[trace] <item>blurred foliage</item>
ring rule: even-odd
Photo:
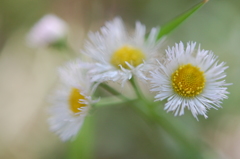
[[[11,0],[1,0],[0,3],[0,51],[4,42],[11,34],[13,32],[19,29],[24,26],[29,25],[35,21],[37,17],[40,18],[40,16],[46,12],[46,9],[48,5],[49,4],[47,0],[33,0],[35,1],[29,0],[21,0],[17,1]]]

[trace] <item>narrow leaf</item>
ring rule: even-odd
[[[166,24],[162,26],[160,31],[157,37],[157,41],[158,40],[165,35],[169,34],[172,31],[183,22],[189,17],[203,6],[208,0],[204,0],[198,4],[197,5],[193,7],[189,10],[183,13],[179,16],[175,18]]]

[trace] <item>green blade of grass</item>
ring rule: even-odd
[[[183,22],[187,19],[194,13],[198,10],[207,2],[208,2],[208,0],[204,0],[198,4],[187,11],[183,13],[179,16],[175,18],[166,24],[162,26],[160,31],[157,37],[157,41],[158,40],[165,35],[169,34],[172,31]]]

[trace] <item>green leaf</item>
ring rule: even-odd
[[[198,4],[197,5],[193,7],[189,10],[183,13],[179,16],[175,18],[166,24],[162,26],[160,31],[157,37],[157,41],[158,40],[165,35],[169,34],[172,31],[183,22],[188,18],[194,13],[202,7],[208,0],[204,0]]]
[[[71,141],[67,157],[67,159],[90,159],[94,158],[94,144],[95,138],[94,133],[94,122],[95,122],[93,114],[85,117],[85,120],[83,125],[75,140],[73,141]]]

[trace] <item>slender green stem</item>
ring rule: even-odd
[[[93,105],[93,107],[101,107],[114,105],[127,103],[129,102],[133,102],[137,100],[138,99],[126,100],[121,100],[121,97],[118,98],[118,96],[113,96],[115,97],[109,97],[101,98],[101,100]]]
[[[101,83],[100,86],[112,94],[121,99],[127,101],[129,101],[132,100],[126,97],[116,90],[110,86],[104,83]]]
[[[201,157],[201,155],[197,149],[193,142],[189,141],[188,137],[185,135],[183,131],[176,126],[176,123],[171,122],[161,115],[155,110],[155,106],[156,104],[147,100],[142,93],[140,89],[137,85],[133,78],[130,81],[130,82],[137,96],[138,100],[131,100],[123,95],[119,92],[113,88],[106,84],[100,84],[100,86],[118,98],[122,100],[123,100],[122,103],[127,102],[129,102],[136,111],[141,116],[147,120],[149,121],[149,120],[159,125],[173,137],[179,144],[183,146],[183,147],[186,151],[190,152],[191,156],[197,157]],[[142,105],[146,105],[144,107],[140,106]]]
[[[139,105],[135,103],[138,101],[139,101],[139,95],[137,99],[134,99],[132,100],[126,97],[116,90],[108,85],[104,83],[101,83],[100,86],[109,92],[114,95],[118,98],[122,100],[122,103],[124,103],[128,102],[132,107],[139,115],[147,120],[152,120],[148,118],[150,117],[148,117],[143,109],[144,107],[143,108],[139,108],[138,106]],[[137,88],[136,86],[135,88]],[[119,102],[118,104],[120,104]]]
[[[182,129],[177,126],[176,125],[175,127],[176,123],[171,122],[165,118],[155,111],[152,111],[152,116],[155,122],[157,123],[163,128],[174,138],[178,141],[178,143],[184,146],[185,150],[192,154],[196,159],[196,156],[201,157],[201,155],[199,151],[197,149],[197,143],[193,143],[195,142],[189,140],[188,136],[186,136],[186,135]]]
[[[136,101],[132,102],[134,103],[129,103],[131,104],[131,108],[135,110],[135,113],[136,111],[139,115],[141,117],[146,121],[150,122],[151,123],[155,123],[150,117],[149,119],[149,115],[145,112],[147,111],[143,109],[145,107],[141,108],[143,107],[139,107],[140,103],[140,101],[138,100]]]
[[[96,130],[95,131],[96,120],[94,115],[90,115],[86,116],[84,123],[81,129],[75,139],[71,142],[70,143],[66,158],[69,159],[81,159],[79,158],[88,159],[93,159],[94,157],[94,146],[96,142],[96,138],[95,134]]]
[[[133,78],[130,81],[135,91],[135,92],[139,99],[140,100],[146,105],[147,105],[148,110],[147,111],[143,111],[143,109],[140,109],[140,105],[135,106],[135,108],[140,114],[146,118],[147,117],[154,122],[161,126],[166,131],[181,145],[188,151],[189,151],[195,156],[201,156],[201,155],[198,151],[193,144],[184,133],[181,129],[177,128],[176,124],[171,122],[168,120],[167,120],[156,111],[155,109],[156,104],[147,100],[144,96],[140,89],[137,85]]]
[[[147,99],[145,97],[140,89],[140,88],[137,84],[133,76],[130,80],[130,82],[136,94],[139,99],[143,100],[144,103],[148,105],[149,103]]]
[[[154,104],[153,102],[148,100],[144,95],[134,79],[133,77],[130,81],[131,84],[136,94],[140,101],[141,100],[144,104],[143,108],[142,106],[141,108],[139,104],[138,108],[139,106],[139,110],[140,108],[143,112],[144,111],[145,114],[151,118],[153,112],[151,111],[154,111],[154,107],[153,109]]]

